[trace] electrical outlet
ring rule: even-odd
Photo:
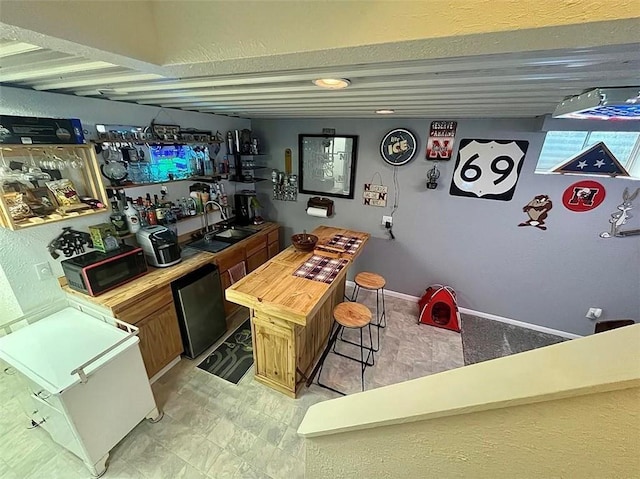
[[[51,268],[48,262],[43,262],[45,263],[41,263],[34,265],[38,279],[41,281],[51,278],[53,276]]]
[[[384,226],[388,225],[386,224],[388,223],[390,227],[393,223],[393,217],[391,216],[382,216],[382,219],[381,224]]]
[[[587,318],[593,320],[599,319],[600,318],[602,314],[602,308],[598,308],[590,307],[585,316]]]

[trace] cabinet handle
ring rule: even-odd
[[[37,422],[32,419],[31,420],[31,425],[26,428],[28,429],[34,429],[38,427],[42,424],[46,422],[46,418],[45,420],[44,416],[40,422]],[[38,412],[37,410],[32,413],[34,415]]]
[[[45,400],[51,397],[51,393],[47,392],[49,391],[42,390],[34,394],[41,399]]]

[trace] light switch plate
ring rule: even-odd
[[[41,263],[34,265],[38,279],[41,281],[51,278],[53,276],[51,268],[48,262],[43,262],[45,263]]]
[[[382,225],[386,225],[388,222],[391,226],[393,222],[393,217],[391,216],[382,216],[382,220],[381,223]]]

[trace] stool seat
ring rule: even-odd
[[[352,302],[344,302],[339,304],[334,308],[333,313],[336,322],[342,326],[348,328],[361,328],[369,324],[372,318],[372,313],[366,306],[360,303]]]
[[[356,284],[362,288],[372,290],[376,290],[384,287],[386,284],[384,277],[375,273],[367,272],[360,272],[355,276],[354,280]]]

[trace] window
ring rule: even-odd
[[[546,135],[536,168],[535,173],[545,173],[591,146],[602,141],[616,157],[620,163],[629,172],[630,176],[640,180],[640,132],[594,131],[549,131]]]

